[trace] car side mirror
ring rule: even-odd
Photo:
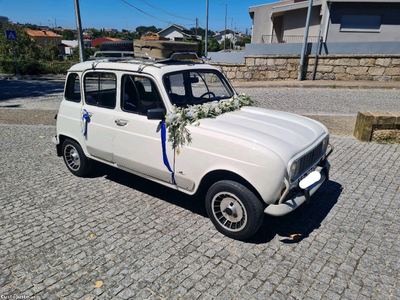
[[[156,108],[154,109],[149,109],[147,112],[147,119],[152,120],[164,120],[165,118],[165,113],[166,115],[165,109],[161,108]]]

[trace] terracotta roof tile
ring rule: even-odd
[[[31,36],[38,37],[59,37],[61,38],[62,36],[50,31],[46,30],[33,30],[26,28],[28,29],[25,29],[27,33]]]

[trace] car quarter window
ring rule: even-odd
[[[85,96],[85,100],[86,104],[91,105],[112,109],[116,107],[116,75],[112,73],[96,72],[91,72],[86,74],[84,78]]]
[[[155,84],[152,79],[143,76],[129,75],[123,75],[121,82],[121,108],[123,111],[145,115],[149,109],[158,108],[164,108],[163,103],[157,88]]]
[[[81,99],[79,74],[75,73],[70,73],[68,76],[65,92],[65,98],[66,100],[79,103]]]

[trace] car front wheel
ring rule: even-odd
[[[211,186],[206,195],[206,208],[208,215],[219,232],[234,239],[241,240],[246,240],[256,233],[262,224],[264,215],[263,210],[263,206],[260,200],[248,188],[241,184],[233,181],[220,181]]]
[[[91,162],[85,155],[80,145],[76,142],[67,138],[63,143],[62,147],[62,151],[65,164],[72,173],[77,176],[82,177],[88,174],[91,170]]]

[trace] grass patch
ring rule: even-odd
[[[375,130],[373,133],[372,137],[372,141],[374,141],[380,143],[389,143],[391,144],[396,143],[400,143],[400,130],[395,130],[397,129],[393,130]]]

